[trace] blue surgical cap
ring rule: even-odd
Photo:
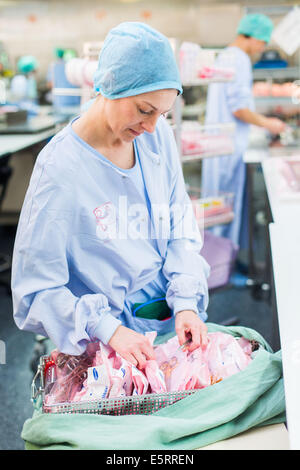
[[[174,54],[169,41],[166,37],[154,29],[143,23],[137,22],[123,22],[108,33],[101,50],[97,69],[94,78],[94,90],[109,99],[115,99],[127,97],[162,89],[177,89],[179,93],[183,92],[179,73]]]
[[[266,15],[260,14],[248,14],[242,18],[239,24],[237,32],[238,34],[242,34],[264,41],[269,44],[271,36],[273,29],[273,24],[271,20]]]

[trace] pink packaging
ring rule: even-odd
[[[111,392],[111,396],[117,396],[118,390],[121,396],[131,396],[133,390],[132,369],[131,365],[117,354],[116,359],[114,363],[119,365],[119,369],[114,369],[112,377],[113,387]]]
[[[85,401],[92,399],[97,399],[121,397],[151,393],[160,393],[196,389],[200,389],[216,383],[246,368],[251,361],[251,354],[259,345],[242,338],[235,338],[231,335],[220,332],[214,333],[208,333],[208,345],[204,348],[199,347],[192,352],[181,349],[176,335],[165,343],[154,347],[155,360],[147,360],[144,370],[140,370],[124,359],[109,346],[106,346],[99,342],[90,344],[84,354],[80,356],[71,356],[60,353],[56,350],[51,354],[49,365],[48,369],[45,367],[45,375],[47,378],[47,370],[55,365],[55,381],[48,386],[49,392],[45,397],[45,402],[49,405],[57,403]],[[156,337],[156,332],[151,332],[145,334],[152,346]]]
[[[207,348],[207,357],[208,365],[212,375],[213,381],[221,380],[242,370],[247,366],[251,359],[248,355],[246,355],[236,339],[231,335],[220,333],[212,333],[208,334],[209,340]]]
[[[143,395],[147,393],[149,385],[149,383],[145,375],[139,370],[134,366],[132,364],[132,379],[134,387],[134,389],[132,395]]]
[[[194,389],[200,389],[218,382],[244,369],[248,365],[251,360],[250,348],[252,349],[250,342],[244,339],[241,343],[231,335],[219,332],[208,334],[208,345],[204,348],[197,348],[194,352],[181,351],[177,335],[170,339],[167,343],[160,345],[155,348],[156,359],[160,368],[164,375],[167,391],[185,390]]]
[[[145,374],[148,380],[150,388],[151,393],[164,393],[168,390],[167,389],[163,372],[160,369],[157,362],[154,360],[148,360],[145,367]]]

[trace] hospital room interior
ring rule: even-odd
[[[300,359],[300,295],[300,6],[296,2],[280,0],[86,0],[0,0],[0,450],[70,449],[117,450],[164,450],[171,452],[203,450],[300,450]],[[134,220],[133,213],[145,201],[146,212]],[[144,236],[145,218],[155,232]],[[118,230],[127,216],[126,235]],[[156,219],[153,210],[159,206],[161,211]],[[135,436],[126,433],[131,425]],[[175,219],[184,206],[184,215]]]

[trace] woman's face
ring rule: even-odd
[[[173,89],[165,89],[146,93],[131,97],[114,100],[106,100],[105,109],[106,122],[109,128],[113,133],[115,138],[126,142],[130,142],[145,131],[150,133],[154,132],[157,121],[160,116],[171,110],[175,101],[177,94],[177,90]]]
[[[267,44],[266,43],[265,41],[259,40],[253,37],[252,37],[250,38],[249,39],[249,52],[251,56],[253,56],[257,54],[261,54],[265,49]]]

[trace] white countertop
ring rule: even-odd
[[[300,384],[300,278],[299,274],[300,260],[300,229],[299,225],[296,226],[278,223],[270,224],[270,232],[272,256],[279,326],[283,366],[287,419],[289,434],[290,445],[292,450],[300,450],[300,402],[299,398]]]
[[[284,192],[283,187],[283,177],[280,172],[279,165],[281,160],[285,158],[289,158],[289,154],[285,157],[279,158],[267,158],[262,163],[262,167],[272,215],[273,219],[275,223],[285,224],[291,230],[300,228],[300,193],[292,193]],[[300,149],[299,151],[299,157],[300,155]]]
[[[243,159],[246,164],[257,163],[262,163],[269,158],[279,158],[283,157],[288,156],[300,155],[300,146],[289,146],[283,147],[277,146],[279,147],[273,146],[275,147],[260,146],[262,147],[249,147],[244,154]]]
[[[196,450],[206,451],[209,450],[263,450],[290,450],[288,435],[287,429],[283,423],[276,424],[253,428],[252,428],[247,431],[232,437],[209,445]]]
[[[24,134],[2,135],[0,137],[0,157],[6,154],[10,153],[14,153],[31,146],[46,139],[51,137],[57,133],[60,128],[55,127],[38,133],[30,134]]]
[[[299,273],[300,267],[300,193],[294,193],[287,191],[287,187],[281,171],[281,161],[291,156],[289,154],[280,158],[266,158],[261,162],[268,196],[274,223],[270,224],[270,238],[276,298],[280,339],[281,344],[286,402],[287,418],[291,450],[300,450],[300,402],[299,398],[300,384],[300,277]],[[300,149],[296,154],[300,155]]]
[[[53,136],[63,128],[79,111],[77,108],[66,108],[63,114],[54,114],[52,106],[40,106],[40,114],[30,119],[37,121],[42,124],[48,124],[48,119],[56,125],[52,127],[41,131],[42,132],[28,133],[4,134],[0,134],[0,157],[7,154],[18,152]]]

